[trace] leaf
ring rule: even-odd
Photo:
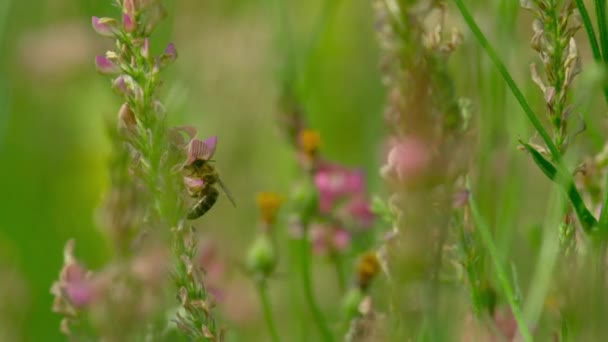
[[[520,142],[525,149],[530,153],[534,161],[544,174],[550,179],[562,187],[566,193],[586,233],[590,233],[597,224],[596,220],[586,207],[578,191],[574,185],[572,177],[568,174],[564,173],[558,176],[558,172],[555,166],[549,161],[539,152],[529,144],[525,143],[520,140]]]

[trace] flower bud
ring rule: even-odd
[[[142,46],[140,52],[142,57],[146,59],[148,59],[150,54],[149,47],[149,39],[147,38],[145,38]]]
[[[172,63],[176,60],[177,56],[177,52],[173,43],[169,43],[160,57],[160,65],[161,67],[165,67]]]
[[[93,16],[92,19],[92,26],[95,31],[99,34],[106,37],[113,37],[119,32],[118,23],[117,21],[111,18],[100,18]]]
[[[167,16],[166,11],[163,5],[159,3],[155,3],[145,10],[145,34],[150,35],[159,22]]]
[[[268,277],[274,269],[277,260],[276,252],[272,242],[267,234],[260,234],[253,243],[250,248],[247,257],[247,265],[250,271],[256,275],[263,277]]]
[[[298,185],[294,190],[292,194],[294,199],[292,201],[294,206],[293,208],[297,213],[300,217],[302,223],[305,227],[317,212],[318,206],[318,195],[316,190],[314,186],[310,182],[306,182]]]
[[[123,28],[127,33],[132,33],[136,28],[136,24],[133,16],[123,12],[122,16]]]
[[[96,56],[95,62],[97,70],[101,73],[104,74],[116,74],[120,72],[120,68],[115,64],[113,63],[107,58],[103,56]]]
[[[123,3],[123,12],[131,16],[135,13],[136,9],[135,0],[124,0]]]
[[[136,126],[136,121],[135,116],[133,112],[130,108],[126,102],[121,107],[118,114],[118,121],[119,129],[125,131],[134,131]]]
[[[112,88],[118,95],[125,96],[125,97],[129,95],[129,88],[127,84],[127,78],[131,77],[127,75],[121,75],[119,76],[113,80],[112,84]]]
[[[359,306],[363,298],[363,292],[357,287],[353,287],[348,290],[343,299],[342,303],[342,307],[344,315],[347,319],[350,319],[358,315],[359,315]]]

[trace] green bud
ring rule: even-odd
[[[261,234],[256,239],[251,246],[248,252],[247,259],[247,265],[250,271],[257,275],[260,275],[266,277],[270,275],[274,269],[277,260],[276,252],[272,242],[267,234]]]
[[[305,226],[307,225],[316,213],[318,208],[318,194],[316,189],[311,182],[306,182],[300,184],[296,187],[292,193],[293,210],[299,215],[302,222]]]
[[[342,305],[343,312],[346,318],[350,319],[358,315],[359,315],[359,306],[364,296],[361,290],[357,287],[352,287],[354,288],[350,288],[343,298]]]

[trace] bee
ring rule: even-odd
[[[184,178],[188,192],[190,196],[197,199],[193,206],[187,212],[187,219],[193,220],[202,216],[210,210],[216,202],[219,196],[219,192],[215,186],[220,186],[232,204],[236,206],[235,202],[230,192],[220,178],[219,174],[212,164],[213,160],[210,159],[214,151],[215,141],[209,139],[205,142],[195,139],[194,144],[198,144],[200,147],[194,145],[191,151],[192,158],[187,163],[184,167],[186,173]]]

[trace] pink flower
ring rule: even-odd
[[[79,308],[85,307],[93,301],[94,297],[94,289],[89,281],[81,281],[65,284],[64,289],[65,293],[70,302],[74,307]]]
[[[344,251],[349,246],[351,239],[351,233],[342,228],[324,225],[314,225],[309,231],[309,236],[313,253],[317,255],[326,255],[331,253]]]
[[[150,52],[149,43],[149,39],[147,38],[145,38],[143,44],[141,48],[141,56],[147,59],[148,57],[149,59]]]
[[[131,14],[123,13],[122,16],[123,27],[125,31],[125,32],[129,33],[133,32],[136,28],[136,24],[132,18]]]
[[[431,151],[423,141],[416,137],[410,136],[401,139],[393,145],[388,154],[387,159],[387,164],[382,167],[381,172],[383,177],[391,181],[402,184],[412,184],[420,181],[427,175],[432,159]]]
[[[369,203],[363,195],[358,195],[353,198],[347,202],[344,206],[344,211],[346,218],[352,220],[359,227],[363,228],[367,228],[371,226],[374,219],[374,215],[370,209]]]
[[[97,70],[101,73],[104,74],[116,74],[120,72],[120,68],[105,57],[103,56],[96,56],[95,62]]]
[[[213,297],[215,301],[221,301],[224,296],[224,292],[222,288],[225,283],[225,279],[226,267],[220,255],[218,255],[217,246],[211,242],[199,243],[197,261],[199,269],[205,274],[205,282],[207,287],[207,291],[209,291]]]
[[[99,34],[106,37],[114,37],[118,31],[118,24],[115,19],[107,18],[100,18],[93,16],[91,21],[93,29]]]
[[[217,136],[212,136],[203,141],[198,139],[192,139],[189,144],[187,150],[187,158],[186,165],[190,165],[197,160],[208,160],[212,157],[215,152],[217,143]]]
[[[334,164],[322,164],[316,171],[314,177],[314,182],[319,194],[319,210],[323,213],[329,213],[337,201],[349,195],[361,193],[364,189],[364,180],[362,172],[357,170],[353,170]]]
[[[90,281],[86,269],[77,262],[73,255],[74,241],[70,240],[66,245],[64,251],[64,265],[60,272],[59,279],[52,285],[51,292],[55,297],[53,308],[55,312],[66,313],[73,313],[75,309],[81,308],[90,304],[94,299],[96,290]]]

